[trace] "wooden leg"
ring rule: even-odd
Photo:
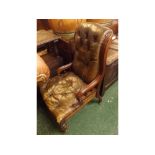
[[[98,103],[99,105],[102,101],[102,97],[98,94],[97,97]]]
[[[61,122],[60,125],[60,129],[62,132],[66,132],[66,131],[68,127],[67,123],[65,122]]]
[[[103,96],[104,96],[105,90],[105,83],[103,79],[102,85],[100,91],[100,95]]]
[[[101,93],[100,95],[101,89],[102,84],[101,81],[97,88],[96,97],[98,100],[99,105],[102,101],[102,98]]]

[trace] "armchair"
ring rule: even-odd
[[[57,76],[51,78],[41,85],[40,84],[40,89],[42,96],[49,111],[55,118],[60,127],[61,130],[64,131],[67,129],[67,123],[66,125],[67,120],[93,99],[97,97],[100,103],[101,99],[100,89],[105,70],[105,64],[108,48],[111,42],[113,33],[109,28],[104,28],[97,24],[87,23],[82,23],[77,29],[75,33],[74,39],[75,45],[75,53],[74,58],[72,63],[68,64],[57,69]]]

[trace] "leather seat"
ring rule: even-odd
[[[81,105],[78,104],[78,101],[75,95],[79,90],[84,88],[86,85],[86,83],[82,81],[79,77],[72,72],[68,72],[60,76],[56,76],[48,80],[46,84],[42,87],[41,91],[43,94],[44,101],[48,104],[46,104],[49,110],[54,114],[56,118],[58,123],[60,123],[62,119],[66,117],[77,108]],[[91,96],[90,95],[95,97],[95,89],[87,94],[87,96]]]

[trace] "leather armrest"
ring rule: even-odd
[[[47,79],[48,81],[48,79],[50,76],[50,69],[49,68],[43,59],[37,54],[37,82],[45,82]]]
[[[69,64],[62,66],[57,69],[57,74],[60,75],[62,71],[63,71],[71,67],[72,65],[72,63],[69,63]]]
[[[45,74],[41,74],[37,76],[37,83],[42,82],[46,82],[47,81],[49,77]]]
[[[80,101],[82,96],[86,93],[90,91],[91,89],[95,88],[95,87],[100,81],[102,76],[100,75],[97,76],[97,77],[84,88],[77,93],[76,96],[79,101]]]

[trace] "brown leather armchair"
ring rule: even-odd
[[[57,76],[51,78],[46,82],[40,86],[40,90],[46,105],[50,113],[55,117],[57,122],[62,130],[65,131],[67,127],[66,122],[69,118],[94,98],[98,98],[99,102],[101,101],[100,90],[101,85],[104,74],[106,57],[109,45],[112,39],[113,31],[108,28],[104,28],[97,24],[87,23],[82,23],[77,29],[75,33],[74,39],[75,43],[75,53],[74,57],[73,62],[57,69]]]

